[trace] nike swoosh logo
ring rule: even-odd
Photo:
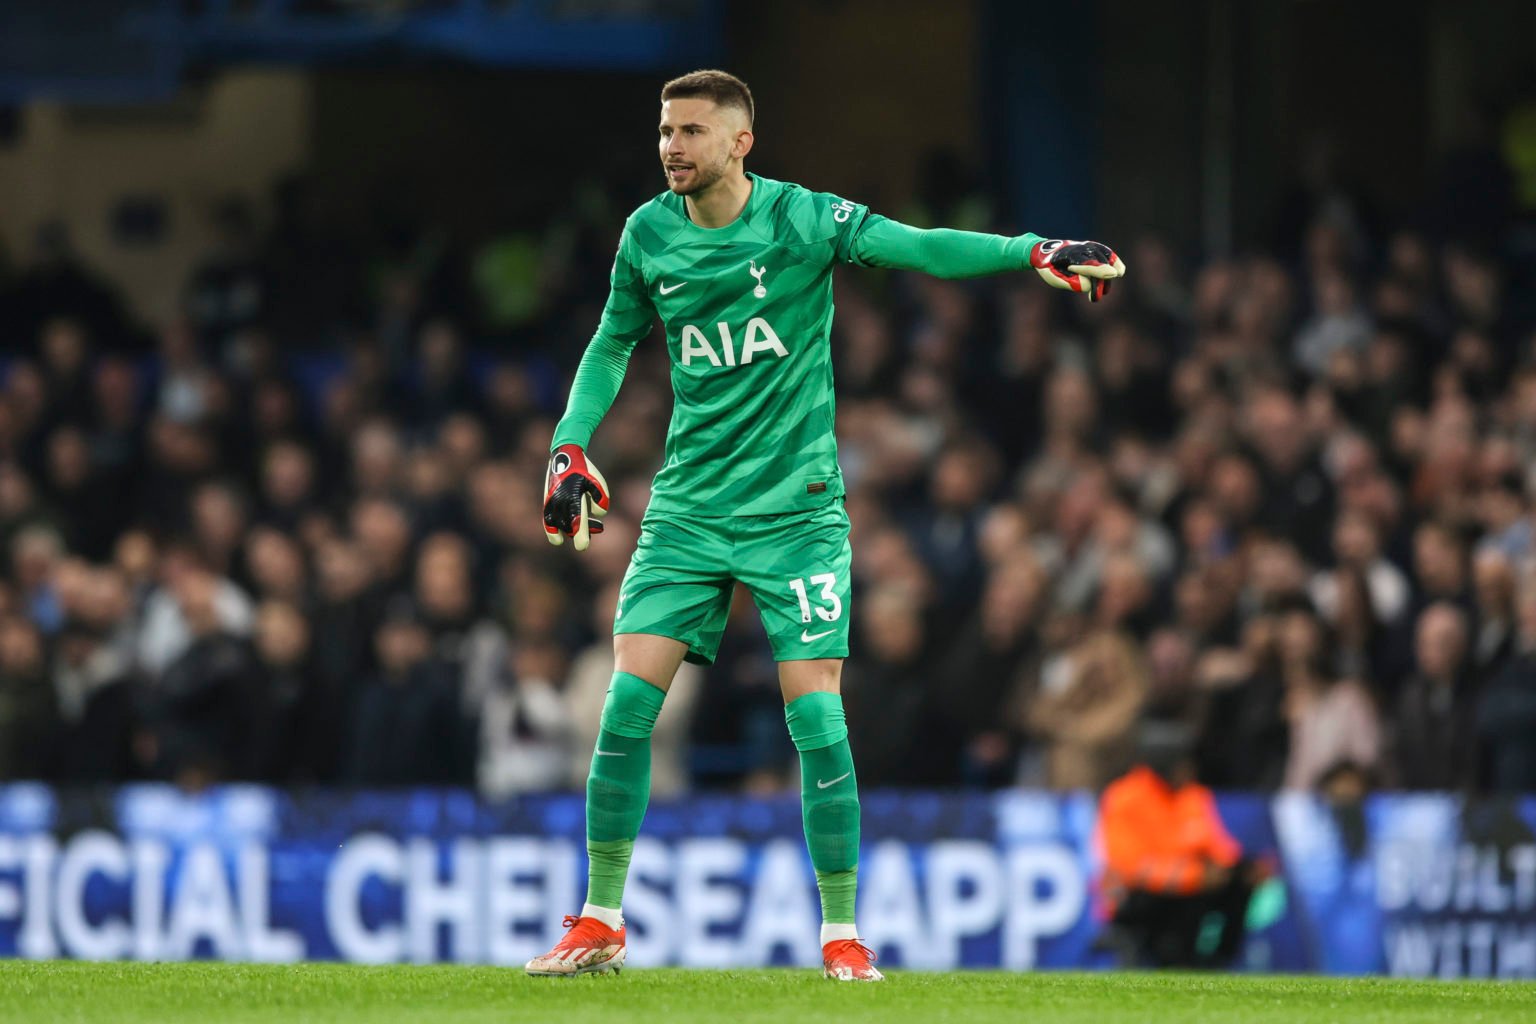
[[[837,630],[830,630],[811,635],[807,631],[803,630],[801,639],[803,643],[808,643],[813,641],[833,634]]]
[[[845,773],[831,780],[826,781],[818,780],[817,785],[818,789],[825,789],[843,780],[848,778],[851,773],[845,771]]]
[[[658,284],[658,291],[663,296],[667,295],[683,287],[688,282],[682,282],[669,287],[664,284]]]
[[[622,752],[613,752],[597,750],[595,752],[595,756],[615,756],[622,757],[627,755]]]

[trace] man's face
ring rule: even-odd
[[[698,194],[715,184],[726,174],[732,158],[744,155],[751,138],[745,115],[734,107],[720,107],[710,99],[682,98],[663,101],[659,129],[658,148],[669,188],[673,193],[685,196]]]
[[[1420,671],[1429,678],[1451,679],[1465,652],[1466,634],[1464,624],[1456,612],[1445,606],[1432,606],[1421,617],[1417,625],[1416,638],[1416,655]]]

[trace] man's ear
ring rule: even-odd
[[[733,159],[742,160],[750,151],[755,140],[754,134],[749,130],[740,130],[736,134],[731,154]]]

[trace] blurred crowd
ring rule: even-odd
[[[853,646],[843,687],[864,786],[1100,788],[1127,766],[1138,720],[1173,717],[1195,730],[1200,778],[1217,789],[1536,791],[1536,341],[1516,303],[1497,238],[1454,239],[1432,229],[1371,230],[1336,195],[1294,211],[1294,245],[1193,266],[1160,239],[1117,239],[1131,272],[1108,302],[1090,306],[1042,287],[1033,275],[968,282],[840,269],[834,334],[841,454],[854,530]],[[467,785],[493,797],[582,786],[612,665],[610,623],[671,410],[664,348],[655,337],[638,348],[624,389],[592,445],[616,495],[606,531],[583,556],[546,544],[539,515],[547,446],[571,372],[602,304],[618,215],[593,214],[575,235],[535,239],[543,277],[527,284],[536,330],[489,331],[422,239],[386,252],[346,305],[324,306],[332,248],[269,231],[231,209],[225,240],[187,282],[185,314],[139,341],[112,294],[49,228],[1,284],[0,327],[7,340],[0,419],[0,777],[79,783],[166,778],[191,788],[226,779],[356,786]],[[769,792],[795,783],[774,664],[751,602],[740,591],[717,662],[680,672],[657,733],[656,793],[711,787]],[[297,293],[308,317],[332,321],[330,372],[300,376],[290,328]]]

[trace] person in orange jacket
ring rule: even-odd
[[[1131,942],[1136,962],[1161,967],[1220,967],[1230,964],[1241,947],[1247,905],[1254,887],[1266,874],[1263,866],[1248,859],[1222,823],[1211,790],[1195,781],[1192,732],[1180,722],[1148,721],[1139,728],[1137,765],[1106,788],[1100,802],[1099,839],[1106,863],[1100,888],[1114,931]]]

